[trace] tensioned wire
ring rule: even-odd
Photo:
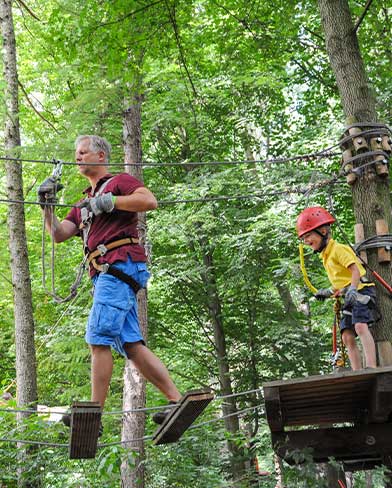
[[[191,429],[199,428],[205,425],[217,422],[233,416],[239,416],[249,412],[263,407],[265,405],[263,403],[258,405],[250,407],[245,408],[229,414],[218,417],[214,419],[196,424],[190,427]],[[4,438],[0,438],[0,442],[10,442],[15,443],[30,444],[40,446],[52,447],[69,448],[70,444],[46,442],[47,441],[39,441],[26,439]],[[117,441],[109,443],[98,444],[97,448],[101,448],[108,447],[118,445],[123,445],[149,440],[151,440],[154,436],[150,435],[134,439],[121,441]]]
[[[174,404],[172,405],[164,405],[148,407],[139,408],[127,410],[118,410],[107,412],[102,412],[103,415],[116,415],[132,413],[143,412],[170,408],[174,408],[177,406]],[[214,398],[213,401],[222,400],[222,399],[231,398],[257,393],[262,391],[262,388],[254,389],[225,395],[221,395]],[[0,408],[0,412],[18,413],[39,414],[43,415],[47,412],[40,412],[34,409],[20,409]],[[64,414],[64,411],[56,411],[52,410],[48,413],[60,414]]]

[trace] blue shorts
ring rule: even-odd
[[[354,306],[350,308],[343,309],[342,318],[340,324],[340,329],[341,333],[347,329],[353,330],[355,334],[354,325],[358,323],[367,323],[370,328],[375,322],[375,313],[376,309],[375,300],[376,297],[375,286],[367,286],[358,291],[360,294],[368,296],[372,298],[367,304],[363,304],[356,302]]]
[[[124,343],[144,342],[139,325],[137,313],[137,301],[135,293],[128,284],[107,273],[99,273],[93,277],[94,291],[93,305],[89,315],[85,337],[86,342],[91,345],[108,345],[127,358],[124,348]],[[135,279],[144,288],[150,275],[144,262],[133,262],[130,257],[126,262],[115,261],[114,266]]]

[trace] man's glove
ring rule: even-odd
[[[314,295],[317,300],[324,300],[333,296],[334,292],[331,288],[327,288],[329,289],[319,289],[315,295]]]
[[[114,197],[111,192],[109,192],[102,195],[92,198],[88,198],[81,202],[78,206],[80,208],[86,208],[90,212],[92,212],[96,216],[102,214],[103,212],[107,213],[111,213],[114,208]]]
[[[45,203],[56,203],[56,193],[65,187],[60,183],[52,176],[46,179],[38,188],[38,198],[41,205],[41,208],[45,208]]]

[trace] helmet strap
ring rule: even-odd
[[[330,232],[328,227],[328,232],[325,234],[324,234],[318,229],[314,229],[314,232],[321,236],[322,240],[318,249],[313,251],[315,252],[313,253],[321,253],[326,247],[328,243],[328,239],[330,235]]]

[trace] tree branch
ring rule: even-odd
[[[59,134],[59,132],[56,127],[39,112],[31,101],[24,87],[20,81],[21,80],[18,80],[18,84],[22,91],[28,103],[35,113],[45,122],[58,134]]]
[[[16,1],[20,6],[21,7],[25,9],[34,19],[40,22],[42,22],[40,18],[22,1],[24,0],[16,0]]]

